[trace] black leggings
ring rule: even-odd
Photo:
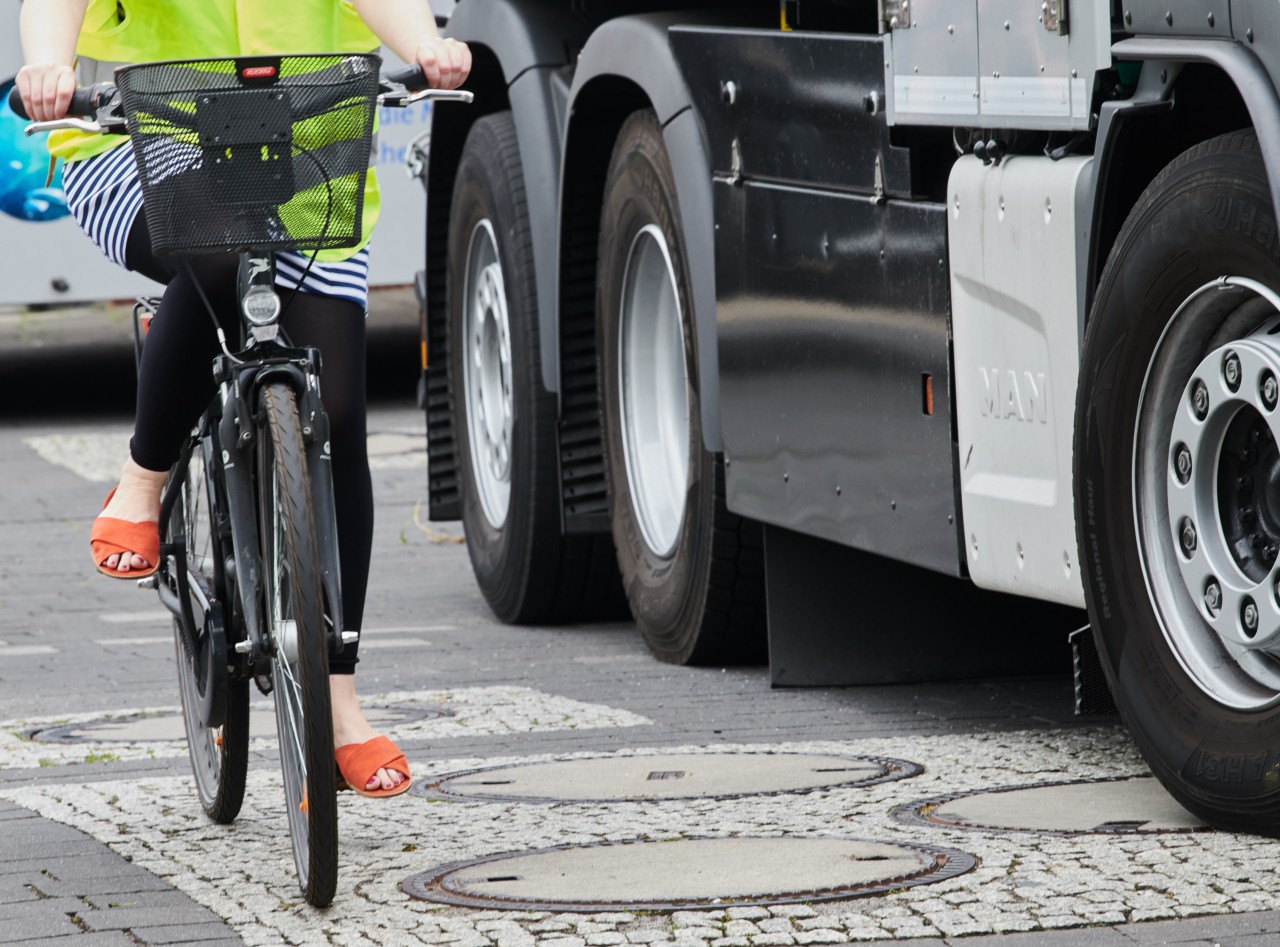
[[[161,305],[150,327],[139,372],[135,426],[130,448],[133,461],[152,471],[166,471],[177,461],[183,440],[215,393],[210,364],[219,347],[214,327],[190,275],[194,275],[217,314],[231,346],[239,337],[239,301],[236,286],[238,256],[229,254],[187,257],[188,269],[179,258],[154,256],[144,215],[139,215],[129,234],[126,253],[128,267],[166,285]],[[343,630],[360,630],[367,588],[373,529],[373,499],[366,444],[366,327],[364,314],[354,302],[298,292],[289,304],[281,325],[294,345],[315,347],[323,354],[322,395],[329,421],[343,604]],[[352,644],[330,662],[331,674],[354,674],[358,645]]]

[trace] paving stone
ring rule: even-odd
[[[794,936],[787,933],[763,933],[751,939],[751,942],[754,947],[787,947],[796,943]]]
[[[163,928],[211,923],[222,925],[221,919],[205,908],[193,904],[187,908],[121,908],[104,911],[87,911],[82,916],[83,923],[91,930],[126,929],[153,927]]]
[[[802,904],[784,904],[770,906],[769,910],[771,914],[777,917],[802,918],[814,917],[816,913],[813,908]]]
[[[767,917],[755,922],[760,931],[767,933],[792,933],[795,929],[793,922],[788,918],[781,918]]]
[[[615,945],[627,943],[627,937],[625,934],[611,930],[586,934],[585,939],[588,947],[612,947]]]
[[[8,921],[0,926],[0,943],[32,943],[45,938],[57,937],[79,933],[81,929],[67,915],[47,912],[41,912],[30,917]]]
[[[162,945],[196,943],[203,943],[207,941],[239,940],[230,936],[227,927],[220,921],[201,924],[192,924],[145,926],[131,927],[130,933],[147,945]]]
[[[743,919],[735,919],[727,922],[724,929],[725,935],[729,937],[750,937],[760,933],[760,929],[756,924],[751,921]]]
[[[843,943],[846,939],[846,935],[840,931],[829,929],[816,929],[795,933],[794,937],[796,943],[801,945]]]

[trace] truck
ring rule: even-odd
[[[1157,778],[1185,808],[1218,826],[1274,834],[1280,829],[1280,482],[1280,6],[1268,0],[461,0],[446,30],[473,48],[475,107],[436,114],[421,177],[427,193],[425,267],[420,276],[431,517],[463,522],[476,582],[500,620],[534,625],[630,615],[658,659],[692,665],[768,659],[774,685],[910,682],[1043,668],[1060,659],[1070,628],[1082,662],[1092,653],[1129,731]]]

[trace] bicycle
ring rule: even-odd
[[[379,56],[342,54],[187,61],[121,67],[115,81],[77,90],[68,118],[28,125],[27,134],[59,129],[129,134],[139,168],[154,253],[239,252],[242,345],[233,353],[221,328],[213,370],[218,392],[186,442],[163,490],[160,515],[161,553],[156,574],[138,583],[154,590],[174,618],[175,654],[190,759],[202,808],[217,823],[233,822],[243,803],[248,769],[249,681],[273,696],[290,836],[300,886],[308,903],[321,908],[332,902],[337,885],[337,784],[328,683],[328,658],[359,637],[341,628],[341,595],[326,416],[320,396],[321,361],[317,350],[291,347],[278,326],[284,307],[275,290],[275,249],[315,251],[357,245],[375,106],[404,107],[424,99],[471,102],[471,92],[428,90],[420,69],[412,66],[381,78]],[[135,314],[135,343],[144,344],[141,321],[154,302],[141,299]],[[25,115],[15,89],[9,104]]]

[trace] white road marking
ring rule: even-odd
[[[386,635],[391,634],[424,633],[447,631],[454,631],[458,628],[453,625],[423,625],[415,626],[410,625],[406,626],[392,626],[363,629],[362,634]]]
[[[16,657],[42,655],[58,653],[59,649],[51,646],[39,645],[23,645],[21,646],[6,646],[0,649],[0,660],[10,657]]]
[[[129,433],[85,433],[43,435],[24,438],[24,443],[49,463],[62,467],[90,482],[111,483],[118,478],[121,464],[128,455]]]
[[[145,611],[102,613],[97,616],[101,621],[114,624],[156,623],[167,622],[172,618],[171,613],[163,609],[153,609]]]
[[[160,636],[121,638],[111,638],[95,639],[93,643],[103,646],[134,646],[168,644],[173,643],[173,637],[170,635]]]
[[[363,636],[360,645],[361,649],[403,649],[429,647],[431,642],[417,638],[387,638],[379,637],[364,641]]]

